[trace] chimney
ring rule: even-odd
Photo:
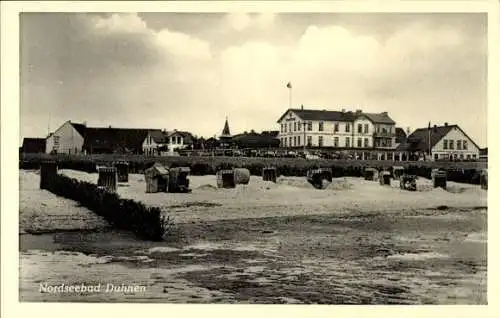
[[[358,109],[356,110],[356,114],[361,114],[362,112],[362,110]]]
[[[83,121],[83,125],[86,127],[87,126],[87,122],[85,121]]]
[[[301,110],[305,109],[304,108],[303,103],[301,106]]]
[[[108,128],[112,128],[112,126],[110,124]]]
[[[435,124],[433,128],[435,129],[433,129],[435,133],[437,130],[437,124],[436,126]]]
[[[444,124],[446,128],[448,126],[448,122],[446,122]]]
[[[342,109],[342,113],[345,113],[346,110],[344,109]]]
[[[384,111],[386,112],[382,112],[381,115],[383,115],[388,116],[388,112]]]

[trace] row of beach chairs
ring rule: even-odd
[[[189,182],[190,167],[177,167],[167,168],[156,162],[152,167],[145,170],[146,193],[164,192],[175,193],[190,193]],[[412,191],[417,191],[417,175],[406,174],[403,167],[394,166],[392,172],[385,170],[380,171],[374,168],[364,168],[364,179],[370,181],[379,181],[382,186],[391,185],[391,179],[399,180],[401,189]],[[117,183],[127,183],[129,173],[128,162],[114,162],[112,166],[97,166],[98,176],[98,186],[111,191],[116,191]],[[243,168],[218,170],[216,177],[217,188],[233,188],[240,184],[248,184],[250,180],[250,170]],[[333,174],[331,168],[317,168],[308,170],[305,178],[315,189],[324,189],[333,181]],[[52,176],[57,175],[57,164],[53,162],[44,162],[41,167],[41,175],[40,188],[44,189]],[[434,187],[440,187],[446,189],[447,179],[447,171],[440,169],[434,169],[431,174]],[[277,171],[275,167],[265,167],[262,171],[262,177],[264,181],[277,182]],[[480,183],[482,188],[487,189],[488,181],[487,168],[481,172]]]

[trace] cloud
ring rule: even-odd
[[[364,32],[342,25],[309,23],[297,36],[280,41],[296,24],[287,25],[274,14],[250,14],[233,13],[221,16],[220,20],[204,27],[219,35],[215,41],[163,26],[151,29],[142,18],[134,14],[90,15],[53,15],[37,14],[24,19],[22,66],[24,99],[22,106],[23,129],[36,122],[35,116],[43,116],[49,111],[57,113],[61,122],[68,119],[88,121],[92,124],[139,127],[158,127],[184,129],[207,136],[220,133],[225,115],[229,116],[232,131],[273,129],[276,120],[288,106],[288,92],[285,86],[289,80],[294,84],[292,99],[295,107],[301,104],[329,109],[353,109],[362,108],[366,111],[388,111],[400,125],[415,127],[427,124],[429,117],[437,121],[458,122],[470,134],[486,140],[485,131],[478,122],[486,126],[485,82],[486,62],[485,39],[468,33],[466,29],[449,24],[429,23],[425,20],[407,23],[382,37],[376,33]],[[481,106],[476,123],[468,124],[467,119],[472,104]],[[437,106],[445,110],[439,112]]]

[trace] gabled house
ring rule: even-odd
[[[84,137],[86,128],[85,124],[73,123],[68,120],[56,130],[52,133],[46,138],[46,142],[45,153],[53,153],[76,154],[81,153],[84,142]]]
[[[150,130],[143,141],[142,145],[143,153],[147,155],[154,156],[158,156],[172,154],[177,150],[184,149],[188,149],[192,148],[193,144],[193,137],[191,133],[183,131]]]
[[[417,155],[421,157],[427,155],[433,160],[456,160],[479,159],[479,146],[457,125],[449,125],[445,122],[444,126],[436,126],[425,128],[421,128],[416,130],[408,136],[406,144],[400,149]]]
[[[85,135],[83,147],[83,151],[88,154],[104,154],[117,153],[138,154],[142,154],[143,150],[142,144],[151,129],[139,129],[117,128],[91,128],[87,127],[85,131]]]
[[[22,147],[20,148],[20,152],[23,153],[45,153],[46,143],[46,139],[42,138],[24,138],[23,141]]]
[[[389,116],[387,112],[377,113],[363,113],[360,109],[355,112],[343,110],[337,111],[305,109],[303,107],[299,109],[288,109],[277,121],[280,125],[279,139],[282,147],[309,147],[343,149],[364,149],[371,148],[391,149],[395,148],[395,123]]]

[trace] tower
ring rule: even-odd
[[[223,148],[229,147],[231,144],[232,135],[231,137],[228,121],[228,119],[226,115],[225,123],[223,128],[222,133],[219,137],[219,139]]]

